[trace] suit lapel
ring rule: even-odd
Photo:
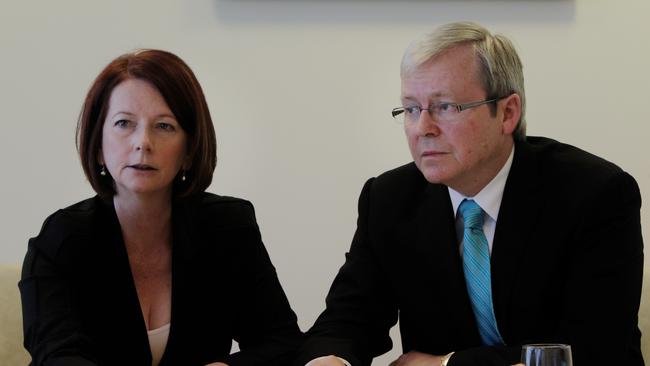
[[[516,144],[513,163],[507,179],[496,227],[491,258],[491,270],[494,308],[500,332],[507,344],[509,336],[508,315],[512,313],[512,306],[517,303],[512,292],[515,280],[518,276],[521,258],[539,222],[538,217],[544,202],[539,192],[541,179],[534,153],[526,142]]]
[[[420,212],[417,217],[426,217],[428,230],[425,235],[420,235],[419,246],[431,248],[432,265],[437,268],[436,279],[440,293],[437,300],[445,305],[444,313],[447,317],[442,324],[447,324],[448,330],[447,337],[457,344],[475,344],[480,341],[465,283],[463,268],[455,226],[455,216],[448,190],[444,185],[428,184],[426,195],[425,212]],[[472,338],[467,335],[474,335]]]
[[[427,204],[423,206],[425,210],[417,215],[426,218],[424,226],[424,235],[420,235],[419,246],[429,248],[435,260],[434,265],[443,269],[446,275],[447,279],[443,282],[446,286],[448,291],[457,292],[455,291],[464,292],[464,277],[462,271],[462,262],[460,257],[459,246],[455,229],[455,220],[452,206],[446,186],[434,184],[429,184],[427,188]]]

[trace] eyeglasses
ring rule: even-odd
[[[462,111],[474,108],[483,105],[499,101],[506,97],[499,97],[497,98],[489,99],[461,104],[457,103],[444,102],[438,103],[433,103],[427,108],[423,108],[417,105],[400,107],[392,109],[392,115],[397,121],[410,123],[419,121],[420,116],[422,111],[425,110],[437,121],[444,122],[452,122],[458,119],[459,116]]]

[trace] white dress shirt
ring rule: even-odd
[[[457,236],[461,241],[459,249],[462,257],[463,249],[463,233],[464,225],[463,218],[458,215],[458,208],[464,199],[472,199],[481,207],[484,212],[483,230],[487,240],[490,254],[492,250],[496,224],[506,182],[512,163],[514,155],[514,145],[509,156],[509,157],[504,165],[494,178],[478,193],[473,197],[467,197],[449,187],[448,189],[456,219],[456,228]]]

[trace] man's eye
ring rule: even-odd
[[[415,114],[419,113],[420,109],[418,106],[411,106],[409,107],[405,107],[404,110],[405,110],[407,114]]]
[[[448,112],[453,110],[453,107],[451,103],[440,103],[438,109],[442,112]]]

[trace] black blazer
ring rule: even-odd
[[[169,339],[160,365],[205,365],[211,362],[221,361],[233,365],[281,365],[289,363],[294,349],[299,345],[302,335],[262,242],[251,204],[244,200],[205,193],[193,199],[175,202],[172,209],[173,233],[172,262],[172,309]],[[46,220],[39,235],[30,240],[19,285],[23,304],[25,346],[33,358],[32,365],[152,365],[147,334],[118,220],[111,202],[95,197],[56,212]],[[241,351],[230,356],[232,338],[239,343]]]
[[[540,342],[568,343],[572,346],[575,365],[643,365],[637,321],[643,268],[643,247],[640,224],[640,192],[634,179],[615,165],[578,149],[549,139],[529,137],[526,143],[516,143],[514,160],[506,184],[496,228],[491,259],[493,299],[497,323],[507,347],[482,347],[465,284],[452,204],[446,186],[428,183],[413,163],[397,168],[367,182],[360,196],[358,226],[345,263],[334,280],[327,299],[327,306],[310,331],[296,366],[321,355],[335,354],[349,360],[353,366],[369,365],[372,358],[392,349],[388,331],[399,319],[404,353],[413,350],[440,355],[456,351],[449,365],[508,365],[519,362],[521,344]]]

